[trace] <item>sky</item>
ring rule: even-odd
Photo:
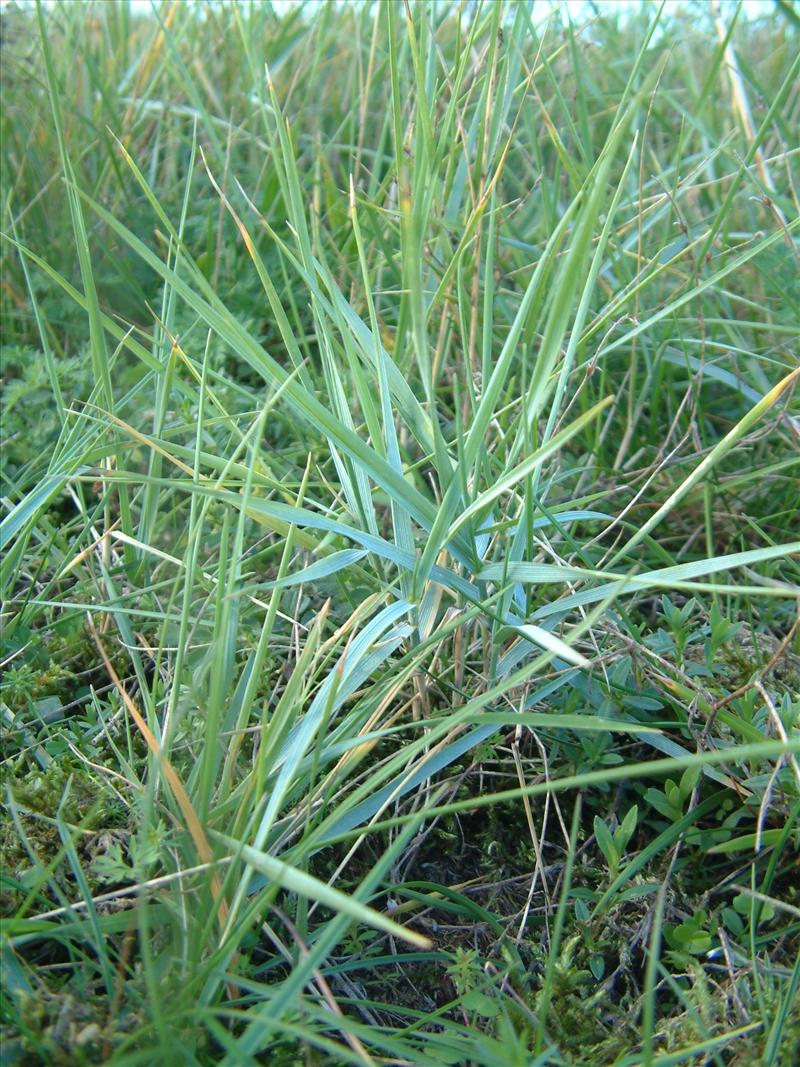
[[[574,21],[579,21],[592,14],[592,7],[588,0],[534,0],[542,15],[550,8],[565,7]],[[620,11],[635,11],[644,3],[651,7],[655,7],[658,0],[595,0],[596,5],[600,10],[616,9]],[[743,14],[747,17],[756,18],[775,9],[773,0],[743,0]],[[130,0],[132,10],[147,13],[152,7],[151,0]],[[0,8],[15,5],[30,6],[34,0],[0,0]],[[273,0],[274,6],[278,9],[292,7],[298,0]],[[723,13],[732,13],[736,0],[720,0]],[[686,6],[686,0],[667,0],[667,9]],[[95,2],[110,3],[118,2],[118,0],[95,0]],[[44,0],[49,7],[55,0]]]

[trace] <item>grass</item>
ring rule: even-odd
[[[789,3],[762,8],[750,22],[736,6],[601,11],[577,25],[526,3],[305,5],[164,3],[143,15],[129,3],[3,7],[2,228],[2,922],[4,1063],[632,1065],[794,1063],[800,1046],[800,798],[798,118],[798,15]]]

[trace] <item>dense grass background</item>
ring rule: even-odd
[[[242,4],[164,2],[143,16],[126,4],[74,2],[2,10],[2,762],[3,1062],[79,1064],[794,1064],[800,1047],[800,695],[798,438],[800,19],[784,2],[746,21],[736,6],[604,10],[578,26],[527,3]]]

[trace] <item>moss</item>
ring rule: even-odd
[[[140,1027],[141,1019],[133,1012],[109,1014],[108,997],[98,988],[96,994],[90,989],[83,990],[81,996],[40,988],[34,992],[18,994],[15,1000],[15,1026],[7,1028],[4,1037],[10,1037],[13,1030],[21,1056],[16,1062],[22,1067],[33,1067],[44,1062],[59,1067],[81,1067],[108,1062],[113,1049]]]
[[[9,668],[0,686],[3,698],[13,711],[20,712],[30,707],[31,703],[47,696],[61,696],[65,686],[74,682],[75,674],[55,661],[50,661],[45,668],[40,668],[30,663],[24,662]]]
[[[20,1061],[22,1067],[31,1067],[42,1062],[42,1057],[47,1056],[46,1062],[63,1067],[75,1067],[104,1062],[104,1034],[100,1004],[91,998],[77,998],[69,994],[62,997],[40,991],[37,995],[25,994],[19,998],[18,1007],[21,1032],[25,1035],[21,1041],[23,1055]]]
[[[127,815],[114,798],[107,798],[84,766],[73,759],[65,758],[50,763],[46,770],[36,764],[23,773],[20,766],[5,770],[0,776],[0,785],[3,795],[10,793],[16,808],[23,841],[8,806],[4,806],[0,828],[0,867],[12,879],[23,882],[33,863],[31,852],[36,856],[38,865],[45,867],[55,859],[63,845],[54,819],[58,812],[65,823],[88,831],[124,825]],[[12,914],[20,895],[8,889],[3,895],[0,905],[4,914]],[[90,877],[90,887],[95,887]]]
[[[743,633],[737,640],[729,643],[720,651],[720,658],[727,669],[728,679],[734,689],[747,684],[757,672],[762,671],[765,667],[779,651],[781,642],[770,634],[762,633]],[[766,679],[767,683],[771,683],[783,692],[800,693],[800,657],[786,647],[775,663]]]
[[[0,784],[11,790],[15,803],[31,812],[53,817],[63,802],[61,814],[67,823],[77,824],[92,816],[85,828],[90,829],[97,825],[107,808],[102,792],[98,793],[97,779],[90,775],[84,765],[66,756],[58,761],[52,761],[45,770],[37,765],[21,774],[19,765],[0,775]]]

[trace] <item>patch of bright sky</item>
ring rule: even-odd
[[[538,0],[534,0],[534,11],[536,15],[542,17],[551,12],[560,10],[563,17],[569,16],[574,22],[579,23],[593,16],[596,11],[630,15],[638,14],[644,7],[654,10],[659,6],[657,0],[593,0]],[[774,0],[742,0],[742,16],[754,19],[770,14],[775,10]],[[710,9],[711,5],[707,0],[666,0],[665,14],[688,8],[697,11],[703,8]],[[137,14],[148,13],[160,4],[151,0],[129,0],[131,11]],[[272,0],[273,5],[279,13],[295,8],[302,0]],[[33,5],[33,0],[0,0],[0,8],[15,6],[25,7]],[[720,5],[724,15],[731,16],[736,6],[736,0],[721,0]],[[197,5],[202,10],[203,4],[215,4],[227,0],[201,0]],[[94,2],[109,3],[123,2],[121,0],[94,0]],[[52,6],[58,0],[44,0],[44,6]],[[305,6],[310,10],[315,4],[306,0]],[[250,3],[252,0],[235,0],[240,3]],[[345,4],[352,0],[338,0]]]
[[[595,0],[594,6],[589,0],[534,0],[534,11],[537,16],[543,16],[555,10],[565,11],[574,22],[580,22],[592,16],[596,10],[615,11],[622,14],[635,14],[643,7],[657,8],[658,4],[657,0]],[[742,14],[748,17],[755,18],[768,13],[775,8],[773,0],[743,0]],[[277,11],[287,10],[297,5],[299,0],[271,0]],[[666,0],[665,13],[669,13],[670,9],[676,10],[687,6],[686,0]],[[133,8],[150,9],[151,0],[132,0]],[[735,8],[735,0],[721,0],[721,7]],[[308,7],[313,8],[315,3],[306,1]],[[700,6],[710,6],[706,0]],[[345,4],[349,0],[340,0]]]

